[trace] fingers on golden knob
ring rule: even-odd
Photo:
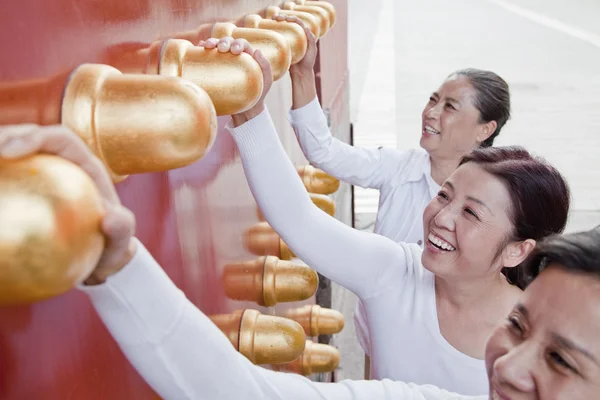
[[[272,255],[277,257],[282,260],[290,260],[296,256],[293,253],[280,237],[267,222],[259,222],[244,232],[244,245],[247,250],[253,254],[260,256]]]
[[[247,262],[227,265],[224,269],[223,278],[225,293],[231,299],[245,301],[253,301],[262,306],[273,306],[282,302],[302,301],[309,298],[316,292],[318,285],[318,276],[316,272],[307,266],[280,260],[272,255]]]
[[[289,363],[281,364],[272,366],[274,370],[290,372],[303,375],[308,376],[314,373],[325,373],[334,371],[339,366],[340,354],[338,350],[333,346],[317,343],[307,340],[305,345],[305,349],[301,357]]]
[[[292,16],[296,16],[309,28],[316,38],[319,38],[321,34],[320,26],[320,22],[318,18],[309,13],[291,10],[283,10],[276,6],[270,6],[265,9],[265,17],[269,19],[277,15],[283,14]]]
[[[162,171],[183,167],[192,163],[203,157],[213,143],[217,126],[215,109],[207,93],[184,80],[148,75],[124,75],[114,68],[104,65],[86,64],[79,67],[72,75],[66,88],[62,105],[62,123],[74,130],[106,165],[115,180],[129,174]]]
[[[271,64],[273,79],[278,80],[288,71],[291,64],[292,56],[290,45],[284,36],[277,32],[264,29],[238,28],[234,23],[216,23],[213,27],[211,35],[216,38],[220,38],[229,36],[235,39],[246,39],[253,48],[261,51]]]
[[[307,50],[307,39],[305,33],[299,25],[295,23],[290,23],[283,21],[277,21],[270,19],[264,19],[256,14],[247,14],[239,23],[246,28],[265,29],[276,32],[282,35],[288,44],[291,50],[291,64],[295,64],[302,60]]]
[[[334,177],[317,168],[316,168],[309,165],[296,168],[308,192],[320,194],[330,194],[335,192],[339,189],[340,181]]]
[[[319,37],[324,37],[331,25],[328,12],[320,7],[304,5],[299,5],[290,1],[283,4],[283,13],[286,13],[287,11],[304,12],[310,14],[317,19],[319,25],[319,29],[320,33]]]
[[[289,310],[285,313],[286,317],[297,321],[303,328],[308,336],[328,335],[339,333],[344,327],[344,316],[338,311],[326,308],[323,308],[318,305],[308,305],[300,308]]]
[[[296,322],[285,318],[267,315],[263,315],[255,309],[239,310],[229,315],[219,315],[210,317],[213,321],[228,337],[238,351],[255,364],[273,364],[289,362],[297,358],[302,354],[305,344],[305,334],[301,326]]]
[[[163,51],[159,70],[161,75],[179,76],[195,84],[205,91],[214,105],[217,115],[230,115],[250,109],[261,98],[263,87],[263,79],[261,67],[251,55],[244,53],[238,55],[227,52],[223,53],[215,49],[206,49],[202,47],[194,46],[190,42],[176,39],[171,39],[166,43]]]
[[[96,265],[104,249],[104,237],[100,230],[100,224],[103,213],[102,200],[91,178],[77,166],[57,156],[45,155],[37,155],[14,161],[0,160],[0,305],[29,303],[59,295],[67,291],[86,278]]]

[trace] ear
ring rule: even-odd
[[[493,120],[494,121],[491,121],[481,125],[481,129],[476,138],[477,142],[481,143],[485,141],[487,139],[496,131],[497,127],[497,122]]]
[[[532,239],[528,239],[520,242],[513,242],[508,245],[504,250],[502,254],[502,265],[506,267],[514,267],[522,263],[536,246],[536,241]]]

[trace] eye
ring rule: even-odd
[[[465,208],[465,213],[466,213],[476,218],[477,219],[479,219],[478,215],[471,209],[469,208]]]
[[[447,194],[443,191],[439,191],[441,192],[438,192],[437,196],[439,199],[448,200],[449,198]]]
[[[518,318],[514,316],[509,316],[508,321],[511,330],[515,333],[519,335],[519,336],[523,334],[524,331]]]
[[[577,370],[573,367],[558,353],[554,351],[553,351],[549,353],[548,357],[549,357],[551,362],[555,364],[558,368],[561,368],[569,370],[577,373]]]
[[[437,102],[436,98],[432,96],[429,98],[429,103],[433,103]]]
[[[456,110],[456,109],[451,103],[447,103],[446,102],[445,107],[448,109],[452,110]]]

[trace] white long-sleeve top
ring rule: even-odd
[[[317,383],[297,375],[271,371],[254,365],[235,350],[229,341],[206,315],[197,309],[173,283],[139,241],[136,254],[126,267],[111,277],[103,284],[95,286],[79,286],[90,298],[96,310],[127,358],[151,387],[165,400],[308,400],[466,400],[475,398],[456,395],[429,385],[423,386],[390,381],[345,381],[338,383]]]
[[[484,361],[463,354],[448,343],[441,334],[438,322],[433,274],[422,267],[421,260],[422,249],[416,244],[397,243],[383,236],[355,230],[325,213],[312,203],[294,167],[284,151],[267,110],[237,128],[228,126],[237,145],[248,182],[254,197],[268,222],[300,259],[325,276],[354,292],[364,304],[371,337],[371,353],[375,376],[401,376],[400,381],[429,384],[454,392],[472,395],[487,394],[489,389]]]
[[[333,137],[328,127],[326,118],[320,106],[317,97],[312,102],[298,109],[290,111],[288,117],[305,156],[311,163],[336,178],[360,187],[378,189],[380,193],[379,203],[374,232],[398,242],[422,244],[424,239],[422,216],[427,203],[436,195],[441,187],[432,179],[429,154],[422,149],[401,150],[388,148],[362,148],[351,146]],[[370,344],[369,325],[366,320],[364,306],[359,300],[354,316],[358,340],[366,354],[370,356]],[[380,359],[377,365],[371,360],[373,368],[371,376],[376,379],[388,378],[393,379],[405,378],[388,366],[378,364],[385,361]],[[390,375],[380,375],[374,372],[384,370]]]

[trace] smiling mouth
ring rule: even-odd
[[[427,125],[426,125],[423,130],[424,133],[431,135],[439,135],[440,133],[440,132],[431,127]]]
[[[428,238],[429,243],[430,243],[435,247],[440,250],[448,252],[451,252],[456,250],[456,248],[449,243],[442,239],[432,233],[429,233]]]

